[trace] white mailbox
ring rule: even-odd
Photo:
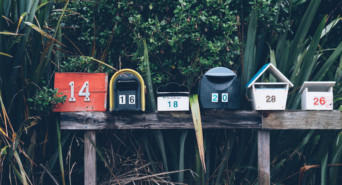
[[[158,87],[157,92],[157,110],[160,111],[189,111],[189,93],[188,88],[180,85],[176,83],[171,83]]]
[[[247,84],[247,88],[250,89],[250,92],[252,99],[253,110],[285,110],[288,92],[289,87],[293,87],[293,85],[272,63],[268,63],[263,66],[253,77]],[[257,80],[268,70],[279,82],[257,82]]]
[[[333,81],[319,82],[321,81],[305,81],[302,86],[300,90],[301,96],[301,106],[302,110],[333,110],[333,87],[336,83]]]

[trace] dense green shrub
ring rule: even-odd
[[[77,40],[77,44],[85,55],[93,55],[97,58],[103,60],[117,68],[124,67],[140,67],[140,71],[143,70],[142,63],[142,56],[139,45],[140,39],[146,39],[149,50],[152,75],[152,79],[155,85],[171,81],[175,81],[183,84],[187,84],[185,78],[192,75],[198,75],[212,67],[221,66],[229,67],[235,69],[240,52],[239,41],[237,35],[237,12],[230,9],[230,2],[210,1],[161,1],[153,2],[143,1],[139,2],[133,1],[129,1],[113,2],[109,0],[104,0],[96,2],[72,2],[69,10],[79,13],[80,15],[69,16],[65,23],[65,27],[74,27],[76,28],[63,31],[70,37],[76,36]],[[106,59],[102,56],[108,56]],[[194,65],[198,67],[189,67]]]

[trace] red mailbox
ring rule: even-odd
[[[67,112],[90,111],[106,111],[107,97],[107,90],[108,78],[107,74],[103,73],[56,73],[55,76],[54,89],[58,88],[58,92],[62,92],[62,96],[66,95],[67,97],[66,101],[62,104],[58,104],[53,110],[55,112]]]

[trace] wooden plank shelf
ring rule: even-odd
[[[266,185],[271,185],[270,164],[270,130],[287,130],[292,129],[303,130],[308,129],[331,130],[342,129],[342,121],[340,111],[255,111],[235,111],[213,110],[201,111],[202,125],[203,129],[258,129],[258,166],[259,184]],[[62,130],[84,130],[84,151],[85,168],[84,175],[84,184],[89,185],[96,185],[96,130],[111,129],[125,130],[148,129],[194,129],[191,113],[187,112],[172,112],[150,113],[122,112],[123,113],[105,112],[65,112],[60,114]]]
[[[208,111],[202,111],[202,123],[203,129],[268,129],[272,130],[293,129],[342,129],[342,125],[340,111],[271,111],[266,112],[246,111],[235,111],[212,110]],[[122,113],[100,112],[70,112],[66,113],[61,113],[61,130],[91,130],[114,129],[192,129],[194,128],[191,115],[189,112],[173,112],[151,113],[141,113],[129,112]]]

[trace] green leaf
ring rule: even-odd
[[[203,133],[202,126],[201,117],[198,99],[198,95],[196,94],[190,96],[190,105],[191,109],[192,117],[194,124],[195,132],[197,140],[198,149],[201,162],[204,173],[206,170],[205,159],[204,150]]]
[[[337,58],[341,55],[342,51],[342,41],[326,61],[315,75],[313,79],[315,81],[320,81],[325,77],[327,73],[331,68],[332,65],[336,62]]]

